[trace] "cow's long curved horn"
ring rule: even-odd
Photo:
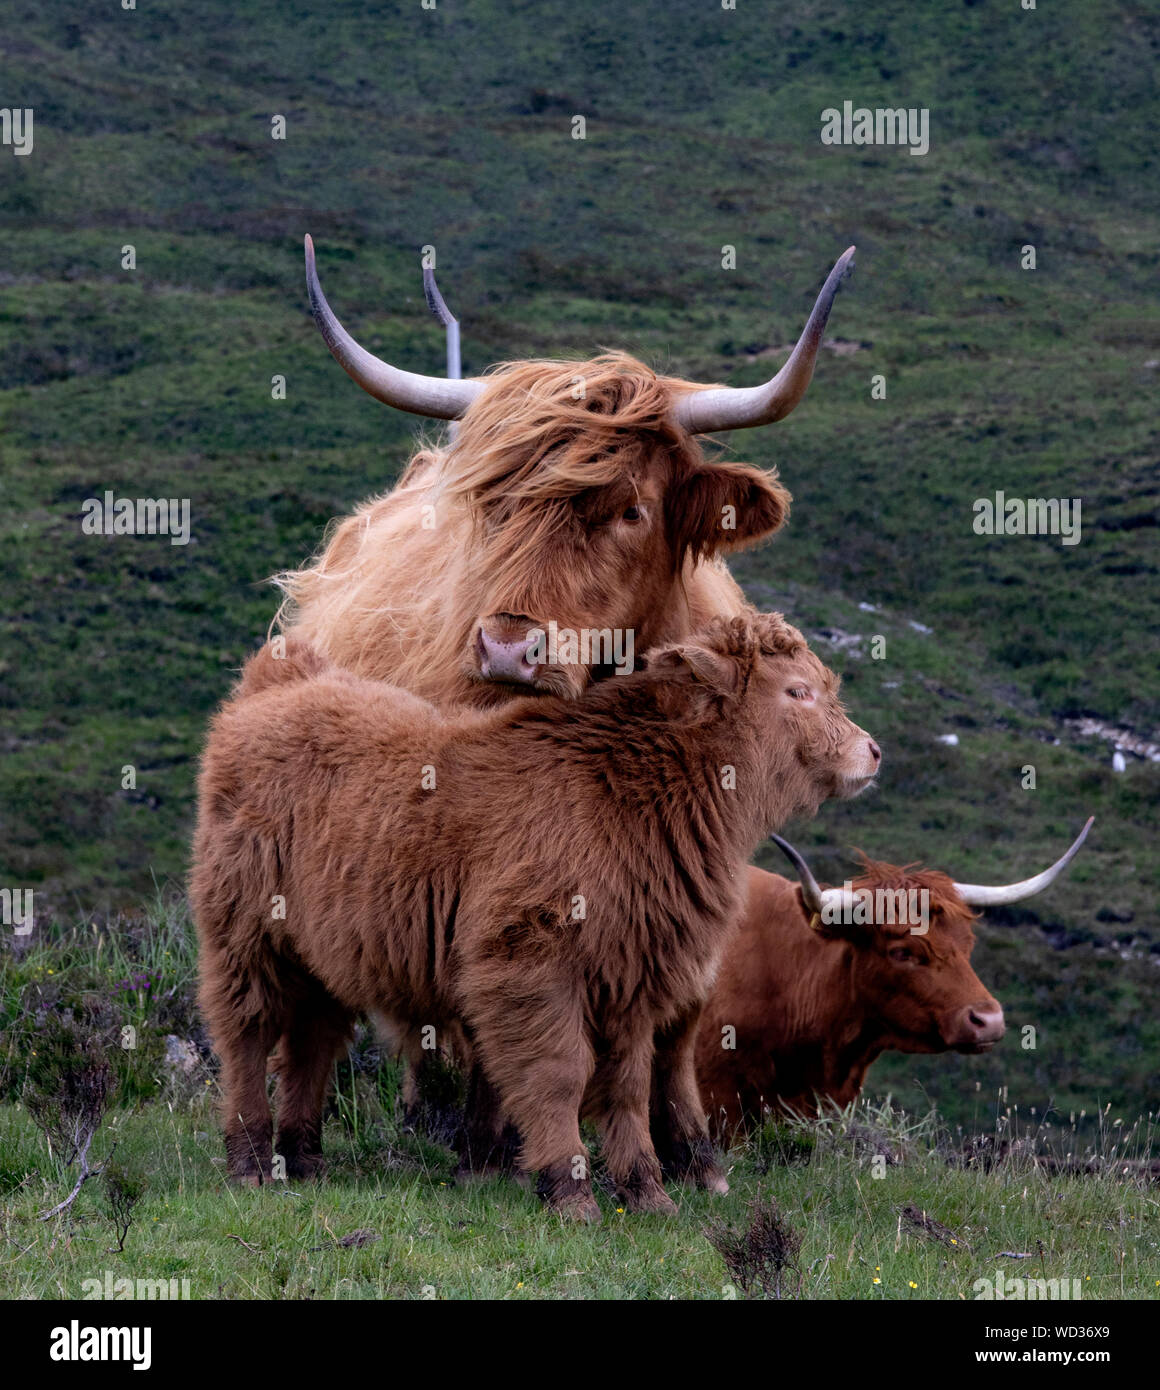
[[[832,888],[822,891],[804,859],[790,843],[776,834],[771,834],[769,839],[781,849],[794,866],[798,874],[804,903],[810,916],[810,926],[816,929],[821,925],[845,920],[844,914],[853,909],[856,899],[852,891]]]
[[[827,278],[804,329],[788,360],[773,379],[761,386],[742,388],[721,387],[691,392],[681,397],[675,408],[676,421],[693,435],[760,426],[781,420],[796,407],[808,387],[831,308],[840,283],[854,268],[855,247],[851,246],[839,259]]]
[[[396,408],[427,417],[451,420],[459,419],[485,387],[480,380],[449,380],[417,374],[395,368],[363,349],[344,329],[329,307],[318,280],[312,238],[305,235],[306,278],[313,316],[332,354],[350,377],[373,397]]]
[[[1095,819],[1090,816],[1084,827],[1066,853],[1049,868],[1030,879],[1005,885],[992,886],[955,883],[954,887],[963,901],[969,906],[982,907],[995,906],[1013,903],[1029,897],[1044,890],[1060,875],[1074,857],[1084,842]]]

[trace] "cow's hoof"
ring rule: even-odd
[[[602,1215],[598,1204],[592,1194],[577,1194],[576,1196],[552,1203],[550,1208],[562,1218],[584,1224],[595,1225],[602,1223]]]
[[[648,1214],[675,1215],[678,1211],[677,1205],[662,1188],[641,1190],[625,1197],[626,1208],[634,1214]]]
[[[728,1193],[729,1186],[722,1168],[715,1162],[711,1160],[694,1166],[686,1175],[685,1181],[692,1186],[714,1193],[724,1195]]]
[[[287,1181],[313,1181],[323,1178],[325,1163],[321,1153],[310,1153],[300,1152],[284,1156],[285,1167],[284,1172]]]
[[[261,1174],[256,1173],[229,1174],[231,1183],[238,1186],[256,1188],[261,1186],[263,1181]]]

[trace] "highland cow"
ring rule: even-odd
[[[827,279],[788,363],[766,384],[748,388],[707,387],[658,375],[623,352],[587,360],[503,363],[482,379],[444,380],[401,371],[363,350],[335,319],[320,288],[310,238],[306,238],[307,280],[314,316],[332,353],[352,378],[377,399],[420,415],[460,421],[453,439],[415,453],[394,490],[365,504],[340,524],[314,564],[278,577],[286,595],[282,615],[292,630],[332,661],[361,675],[391,681],[441,705],[501,703],[517,688],[573,697],[611,665],[603,643],[569,646],[560,659],[548,662],[534,649],[535,635],[553,625],[562,632],[631,634],[636,651],[679,640],[719,616],[740,612],[744,599],[719,556],[770,537],[787,519],[790,497],[772,472],[705,458],[696,436],[784,419],[806,392],[834,296],[852,265],[853,247],[842,256]]]
[[[523,1140],[523,1161],[551,1206],[584,1219],[599,1218],[579,1122],[587,1114],[602,1130],[604,1159],[620,1196],[635,1211],[672,1211],[650,1135],[653,1071],[673,1143],[688,1155],[687,1177],[709,1188],[728,1190],[712,1152],[692,1069],[695,1027],[724,943],[742,905],[745,861],[770,827],[866,788],[878,768],[880,750],[843,714],[835,679],[781,616],[747,612],[647,656],[645,670],[597,684],[579,701],[527,698],[497,710],[444,713],[408,692],[333,668],[305,644],[291,638],[283,660],[268,645],[248,664],[239,687],[213,721],[201,771],[191,895],[200,939],[201,1004],[222,1062],[229,1173],[255,1183],[271,1173],[271,1120],[265,1089],[267,1056],[279,1044],[278,1149],[288,1176],[309,1176],[320,1163],[321,1108],[330,1067],[357,1014],[374,1011],[412,1031],[460,1027]]]
[[[900,867],[863,858],[863,872],[846,887],[820,889],[802,857],[780,837],[773,836],[798,869],[800,884],[751,866],[748,870],[746,904],[739,928],[727,945],[711,997],[701,1017],[696,1043],[696,1074],[714,1135],[725,1140],[771,1113],[816,1116],[824,1106],[845,1106],[860,1095],[868,1068],[886,1050],[921,1053],[989,1051],[1005,1033],[1003,1011],[970,966],[975,908],[1014,903],[1044,890],[1066,868],[1086,838],[1091,820],[1057,863],[1029,880],[1003,885],[956,883],[943,873],[914,866]]]
[[[838,286],[853,267],[853,247],[833,266],[788,362],[765,384],[747,388],[706,387],[658,374],[621,352],[584,360],[504,363],[482,379],[443,380],[400,370],[364,350],[337,321],[320,287],[311,239],[305,238],[310,306],[326,343],[346,372],[377,400],[422,416],[458,421],[453,438],[415,453],[394,490],[365,504],[338,525],[315,563],[278,577],[285,596],[280,616],[290,630],[344,669],[402,686],[442,706],[499,704],[530,692],[576,697],[591,679],[610,674],[609,648],[640,652],[703,629],[713,617],[740,613],[745,601],[722,556],[772,536],[788,516],[790,497],[773,471],[705,459],[697,435],[773,423],[788,415],[805,395]],[[467,1129],[456,1136],[467,1168],[485,1166],[494,1152],[505,1167],[512,1148],[493,1145],[496,1099],[478,1073],[470,1078]],[[394,1039],[409,1063],[404,1095],[411,1116],[433,1107],[417,1080],[434,1055],[403,1031]],[[552,629],[611,640],[537,648],[536,634]]]

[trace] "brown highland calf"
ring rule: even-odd
[[[693,1182],[727,1191],[713,1156],[693,1071],[694,1030],[725,940],[742,906],[745,861],[770,827],[869,785],[881,757],[875,743],[844,716],[833,677],[781,617],[748,611],[687,642],[651,652],[645,670],[597,684],[578,703],[539,698],[447,716],[412,694],[332,668],[305,644],[291,639],[282,661],[267,646],[249,663],[236,692],[214,719],[203,763],[191,893],[200,938],[201,1003],[223,1065],[227,1155],[232,1176],[256,1182],[270,1173],[272,1128],[265,1088],[267,1056],[279,1044],[278,1150],[289,1176],[308,1176],[320,1162],[321,1109],[330,1067],[357,1014],[374,1011],[412,1030],[461,1026],[523,1141],[523,1161],[551,1205],[586,1219],[599,1218],[578,1125],[583,1113],[599,1124],[607,1168],[632,1210],[672,1210],[650,1135],[650,1100],[659,1103]]]
[[[868,1068],[883,1051],[981,1053],[989,1050],[1005,1033],[1003,1011],[970,966],[975,908],[1013,903],[1044,890],[1067,867],[1087,836],[1091,820],[1057,863],[1029,880],[996,886],[956,883],[941,872],[863,860],[863,873],[848,888],[820,889],[801,856],[778,836],[773,837],[797,866],[801,885],[751,866],[747,872],[747,900],[740,928],[729,942],[696,1039],[696,1071],[714,1135],[725,1140],[771,1111],[815,1117],[821,1105],[846,1106],[860,1094]]]

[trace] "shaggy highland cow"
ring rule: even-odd
[[[745,601],[722,556],[773,535],[788,516],[790,497],[771,471],[705,459],[697,435],[774,423],[790,413],[806,393],[838,285],[854,266],[851,246],[830,271],[789,360],[769,382],[752,388],[707,387],[658,375],[622,352],[587,360],[503,363],[485,378],[445,381],[400,370],[368,353],[346,332],[329,307],[318,280],[313,243],[305,238],[308,293],[316,322],[335,358],[356,382],[378,400],[421,416],[458,422],[453,439],[415,453],[394,490],[368,502],[339,525],[313,564],[278,577],[286,598],[281,615],[288,629],[345,669],[405,687],[442,707],[495,705],[531,691],[573,697],[630,653],[699,632],[714,617],[740,613]],[[465,1170],[510,1162],[512,1146],[496,1145],[497,1101],[482,1075],[470,1079],[467,1129],[457,1135]],[[418,1036],[401,1032],[394,1039],[409,1064],[404,1097],[411,1116],[433,1107],[418,1080],[433,1058]],[[554,629],[582,639],[547,651],[534,647],[534,634]]]
[[[200,938],[201,1003],[222,1062],[227,1153],[231,1175],[254,1183],[270,1173],[272,1127],[265,1087],[267,1056],[279,1044],[278,1148],[289,1176],[309,1176],[320,1162],[321,1107],[331,1065],[357,1014],[374,1011],[412,1030],[460,1026],[523,1140],[523,1166],[540,1173],[540,1191],[553,1207],[584,1219],[599,1219],[578,1124],[586,1114],[600,1126],[607,1168],[627,1206],[636,1211],[672,1211],[650,1135],[650,1104],[659,1096],[672,1150],[685,1153],[689,1180],[722,1192],[728,1188],[713,1158],[693,1070],[694,1030],[724,942],[742,906],[745,861],[770,827],[866,788],[878,768],[880,750],[843,714],[835,679],[782,617],[748,612],[683,643],[654,650],[644,670],[596,685],[580,700],[526,699],[496,710],[444,713],[408,692],[335,669],[293,638],[280,661],[269,646],[251,660],[235,693],[214,719],[202,767],[191,895]]]
[[[307,281],[313,313],[332,353],[356,382],[379,400],[419,415],[459,421],[453,440],[415,453],[394,490],[365,504],[339,525],[315,564],[280,576],[289,628],[334,662],[361,675],[391,681],[441,705],[502,703],[516,688],[572,697],[614,664],[604,637],[548,663],[532,654],[533,630],[632,635],[636,651],[680,639],[717,617],[742,611],[743,596],[719,556],[771,536],[785,521],[791,499],[772,472],[704,458],[697,435],[777,422],[792,411],[807,389],[834,296],[854,261],[851,247],[831,271],[789,361],[768,383],[752,388],[705,387],[657,374],[624,353],[607,353],[588,361],[530,361],[502,364],[486,377],[464,380],[430,378],[397,369],[364,351],[334,318],[317,279],[312,242],[306,237]]]
[[[696,1074],[714,1135],[725,1140],[771,1111],[814,1117],[821,1103],[844,1107],[860,1095],[868,1067],[886,1050],[920,1053],[989,1051],[1005,1032],[1003,1011],[970,966],[976,908],[1017,902],[1044,890],[1063,872],[1086,838],[1091,820],[1057,863],[1029,880],[1003,885],[958,884],[941,872],[863,860],[863,871],[849,887],[820,889],[801,855],[777,835],[773,837],[797,867],[800,884],[751,866],[747,872],[746,904],[740,927],[727,945],[713,990],[701,1018],[696,1043]]]

